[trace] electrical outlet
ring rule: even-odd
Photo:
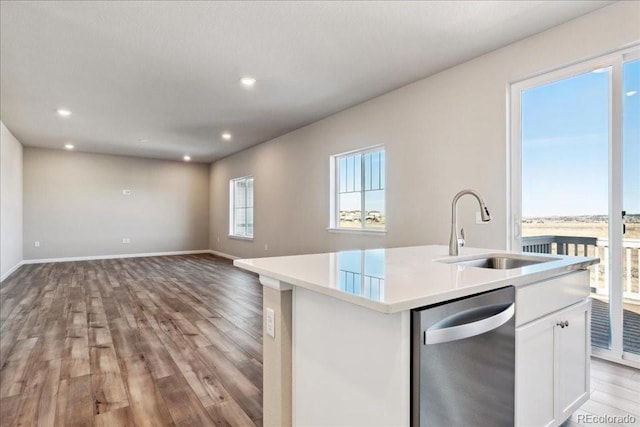
[[[40,243],[39,241],[35,241],[34,244],[35,247],[40,247]]]
[[[264,248],[265,251],[268,251],[268,244],[265,243]]]
[[[128,189],[123,189],[122,192],[123,195],[128,196],[132,194],[132,190]]]
[[[274,310],[270,308],[266,308],[266,331],[268,335],[274,338],[275,338],[275,314]]]
[[[125,244],[130,244],[131,240],[130,238],[122,238],[122,243]]]

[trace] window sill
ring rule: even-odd
[[[252,237],[241,236],[235,235],[228,235],[229,238],[233,239],[249,241],[253,241],[255,239]]]
[[[325,230],[331,233],[341,233],[352,234],[373,235],[386,235],[386,229],[358,229],[338,228],[330,227]]]

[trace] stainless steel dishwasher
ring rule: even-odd
[[[481,427],[514,426],[515,322],[515,290],[511,286],[461,299],[413,310],[412,315],[411,413],[412,426],[457,427]]]

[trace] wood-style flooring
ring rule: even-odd
[[[25,265],[0,285],[0,426],[165,426],[262,425],[262,290],[255,276],[234,268],[228,260],[209,255],[192,255]],[[592,359],[592,397],[564,426],[589,426],[580,415],[633,415],[640,426],[640,374],[638,370]]]
[[[563,424],[563,427],[570,427],[607,426],[611,425],[622,426],[640,426],[640,370],[598,359],[592,358],[591,363],[591,398],[579,410],[575,412],[569,420]],[[619,419],[632,421],[626,423],[618,422],[614,419],[606,421],[599,417],[603,416],[616,417],[624,417]]]
[[[230,425],[249,426],[262,425],[262,290],[255,276],[234,268],[228,260],[208,255],[191,255],[25,265],[0,285],[0,426],[121,426],[207,426]]]

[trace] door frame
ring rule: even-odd
[[[507,202],[506,223],[507,249],[513,251],[521,251],[522,190],[521,92],[530,89],[602,68],[611,67],[609,78],[610,91],[609,96],[610,109],[609,114],[608,204],[609,224],[609,299],[611,334],[611,349],[592,348],[592,355],[636,367],[640,367],[640,355],[623,351],[623,334],[622,231],[623,220],[621,214],[623,205],[622,178],[622,107],[623,103],[622,74],[623,63],[640,58],[640,44],[636,43],[630,46],[596,57],[510,83],[507,92],[508,103],[507,138]]]

